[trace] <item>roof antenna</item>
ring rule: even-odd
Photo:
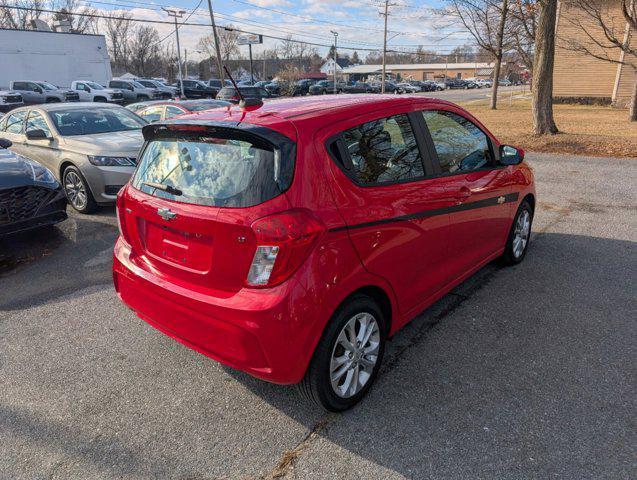
[[[241,92],[239,88],[231,74],[228,69],[226,65],[224,65],[223,68],[234,87],[240,99],[239,105],[242,109],[248,106],[259,106],[264,103],[258,98],[250,98],[246,99]]]

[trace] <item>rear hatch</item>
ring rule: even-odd
[[[195,125],[179,124],[164,126],[155,124],[144,128],[144,135],[147,141],[140,156],[136,173],[118,200],[118,211],[123,237],[131,245],[132,257],[138,266],[171,282],[188,286],[233,292],[243,287],[255,254],[256,240],[252,225],[255,220],[276,212],[288,210],[290,206],[284,192],[290,186],[294,169],[295,143],[287,137],[270,129],[248,125]]]

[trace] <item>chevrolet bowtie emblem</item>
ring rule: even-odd
[[[157,210],[157,214],[165,220],[168,221],[174,219],[177,215],[177,214],[166,208],[160,208]]]
[[[505,197],[503,196],[499,196],[497,200],[498,204],[503,204],[505,201]]]

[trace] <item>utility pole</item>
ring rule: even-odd
[[[217,65],[221,82],[221,87],[225,86],[224,85],[224,74],[221,56],[220,46],[216,28],[213,10],[211,0],[208,0],[209,13],[211,21],[216,52],[217,60]]]
[[[180,83],[181,97],[185,98],[183,82],[181,59],[180,43],[179,38],[179,28],[177,19],[182,18],[186,11],[184,10],[179,10],[162,7],[162,11],[163,10],[170,16],[174,18],[176,38],[177,45],[178,63],[179,79]]]
[[[379,14],[384,16],[384,37],[383,44],[382,67],[381,93],[385,93],[386,71],[386,64],[387,42],[387,36],[388,18],[389,14],[388,11],[390,6],[393,6],[397,4],[390,4],[389,0],[385,0],[384,13]]]
[[[333,93],[336,94],[337,92],[337,72],[338,64],[337,60],[338,56],[337,51],[337,44],[338,32],[331,30],[331,32],[334,36],[334,59],[333,57],[334,62],[333,89]]]
[[[254,74],[253,63],[252,48],[252,44],[249,44],[249,58],[250,70],[251,80],[251,84],[254,85]]]
[[[187,49],[184,49],[184,77],[187,78],[188,78],[188,64]]]

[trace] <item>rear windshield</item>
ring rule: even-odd
[[[288,171],[289,162],[281,162],[281,151],[264,142],[255,143],[245,139],[198,137],[191,138],[158,138],[149,142],[143,152],[132,183],[134,187],[146,193],[179,202],[222,207],[248,207],[262,203],[277,196],[288,188],[291,177]],[[162,189],[158,185],[168,187]]]

